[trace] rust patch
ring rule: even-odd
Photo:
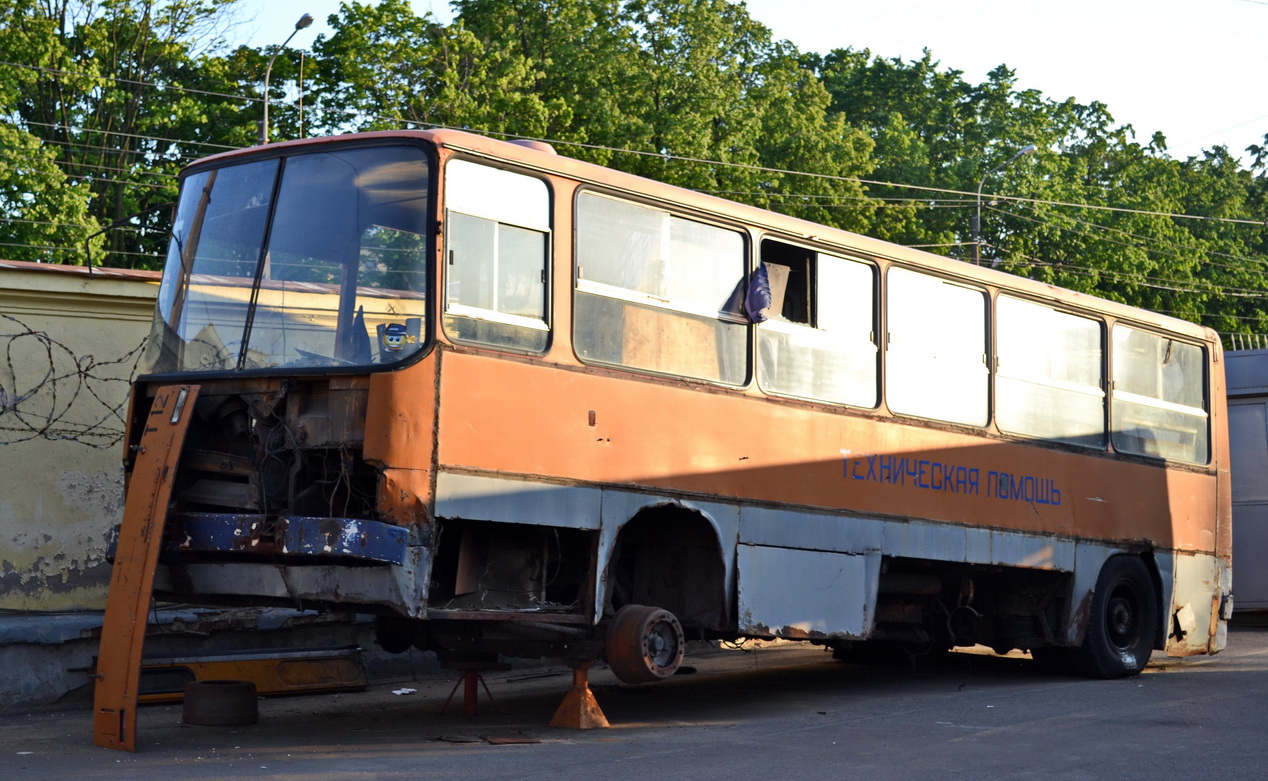
[[[427,502],[431,494],[431,474],[429,470],[389,469],[382,469],[378,495],[378,508],[383,521],[402,526],[424,526],[429,523],[430,517],[427,508]]]
[[[1084,596],[1072,617],[1073,625],[1078,628],[1077,635],[1075,639],[1076,644],[1081,645],[1085,636],[1087,623],[1091,612],[1091,604],[1094,594],[1093,590],[1089,590]]]

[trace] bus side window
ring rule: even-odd
[[[1112,442],[1118,451],[1197,463],[1206,463],[1210,457],[1207,403],[1205,391],[1205,353],[1204,348],[1119,324],[1113,330]]]
[[[744,290],[745,268],[744,240],[739,232],[672,215],[666,211],[584,191],[577,198],[576,288],[573,342],[582,361],[618,365],[640,370],[742,386],[748,379],[747,320],[738,302]]]
[[[986,362],[987,299],[983,291],[903,268],[891,267],[888,272],[887,306],[888,326],[886,397],[890,409],[897,413],[969,425],[986,425],[989,413],[989,374]]]
[[[537,352],[545,351],[548,343],[547,302],[549,229],[549,192],[546,183],[535,178],[455,159],[447,165],[446,190],[447,223],[445,253],[446,291],[444,325],[447,333],[456,341]]]
[[[1099,321],[1055,310],[1043,305],[1001,294],[996,302],[996,420],[1001,431],[1096,448],[1105,447],[1105,399],[1103,369],[1103,328]]]
[[[758,376],[761,387],[769,393],[875,408],[878,399],[874,306],[875,272],[870,265],[767,239],[762,244],[762,260],[770,280],[771,296],[770,319],[758,326]]]

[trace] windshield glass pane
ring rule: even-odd
[[[411,147],[376,147],[298,155],[287,159],[241,164],[190,176],[184,181],[147,358],[148,372],[365,366],[399,361],[419,350],[426,334],[425,311],[428,204],[428,166],[422,150]]]

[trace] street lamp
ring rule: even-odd
[[[266,68],[263,91],[263,117],[259,125],[258,140],[259,145],[267,144],[269,140],[269,82],[272,65],[277,57],[297,32],[311,25],[314,20],[310,14],[306,13],[296,22],[294,29],[284,42],[275,51]]]
[[[988,177],[1025,155],[1033,153],[1037,148],[1033,143],[1020,150],[1009,159],[984,174],[978,184],[976,202],[976,209],[971,226],[971,236],[973,251],[974,265],[980,265],[981,196],[984,183]]]

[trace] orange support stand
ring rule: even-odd
[[[555,727],[580,729],[609,728],[609,724],[588,686],[588,670],[595,665],[592,661],[576,664],[573,668],[573,686],[555,713],[548,726]]]
[[[136,716],[142,651],[154,578],[176,467],[200,386],[164,386],[157,392],[142,436],[129,483],[117,545],[101,635],[94,692],[93,742],[97,745],[118,750],[136,752]]]

